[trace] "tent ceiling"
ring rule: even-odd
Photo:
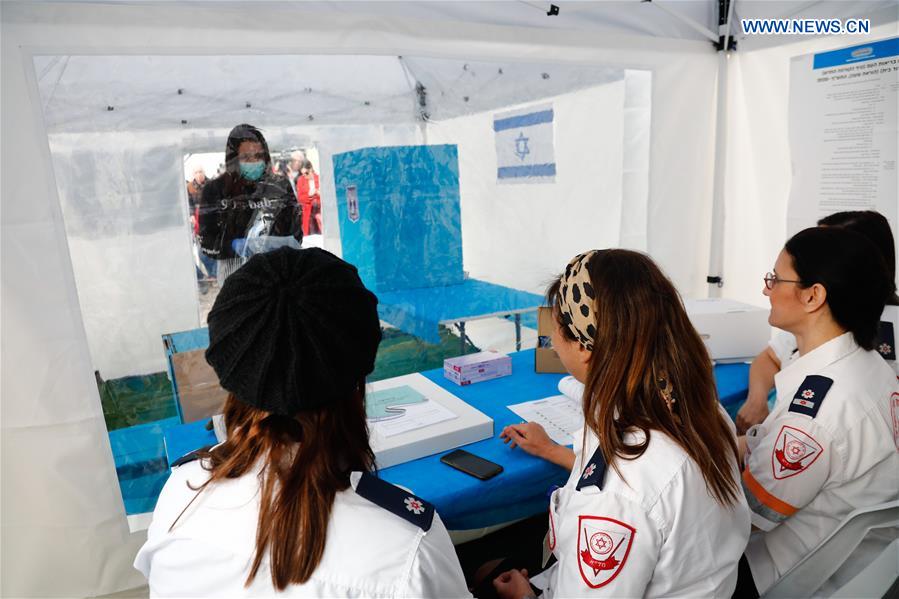
[[[616,69],[513,63],[466,63],[459,60],[407,58],[404,67],[396,56],[262,56],[38,56],[36,65],[48,132],[213,128],[243,120],[266,126],[415,123],[420,113],[414,83],[421,82],[428,92],[425,110],[433,121],[529,101],[603,82],[621,75]],[[112,0],[90,3],[69,1],[24,3],[4,2],[4,21],[67,22],[71,27],[120,24],[139,14],[141,26],[152,28],[172,23],[174,30],[189,22],[189,37],[203,38],[203,28],[228,30],[246,21],[249,35],[265,34],[266,28],[294,31],[299,40],[310,17],[317,22],[358,22],[373,31],[393,25],[410,30],[428,21],[472,39],[503,26],[526,42],[529,29],[587,32],[598,39],[626,37],[664,52],[665,40],[709,43],[702,33],[671,14],[670,10],[710,30],[716,30],[717,0],[615,0],[595,2],[555,1],[561,8],[558,16],[546,16],[549,2],[536,0],[495,2],[282,2],[212,1],[162,2]],[[899,4],[896,0],[810,1],[735,0],[735,18],[872,18],[872,25],[899,20]],[[742,51],[793,41],[795,36],[745,36],[735,33]],[[395,48],[396,53],[416,54],[413,48]],[[168,47],[161,48],[159,54],[171,54]]]
[[[35,64],[47,128],[50,133],[228,127],[237,122],[250,122],[265,127],[282,126],[414,123],[421,120],[416,82],[424,85],[428,118],[435,121],[536,100],[620,79],[623,71],[612,68],[516,63],[469,62],[441,59],[388,56],[287,55],[225,56],[83,56],[37,56]]]
[[[406,18],[446,22],[450,26],[463,23],[494,26],[584,31],[600,35],[625,35],[697,41],[708,41],[701,33],[662,9],[667,8],[713,31],[717,31],[718,0],[557,0],[443,1],[297,0],[292,1],[244,0],[183,0],[176,3],[165,0],[95,0],[89,3],[82,0],[34,0],[27,2],[4,1],[4,19],[28,21],[41,16],[34,5],[110,5],[160,6],[163,11],[200,8],[222,14],[238,14],[245,10],[260,14],[273,11],[283,16],[282,25],[301,24],[304,17],[311,14],[379,17],[389,21]],[[899,20],[899,7],[894,0],[736,0],[733,18],[792,18],[872,18],[872,25]],[[219,26],[220,20],[191,23],[197,29]],[[784,43],[788,36],[765,36],[770,44]],[[557,15],[547,16],[551,3],[561,7]],[[744,37],[736,28],[732,32],[738,40]],[[22,10],[10,9],[11,5],[20,5]]]
[[[587,31],[597,34],[632,35],[698,41],[708,41],[699,31],[662,9],[666,8],[717,33],[718,0],[513,0],[486,2],[469,1],[387,2],[345,1],[304,3],[304,11],[327,12],[332,11],[350,14],[368,13],[389,18],[411,17],[503,26],[532,27],[573,31]],[[899,3],[893,0],[735,0],[734,17],[737,24],[741,18],[863,18],[899,20]],[[551,4],[560,6],[558,15],[546,15]],[[738,40],[744,37],[736,26],[731,32]],[[778,36],[765,36],[776,40]]]

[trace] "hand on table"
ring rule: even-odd
[[[556,444],[551,439],[540,424],[536,423],[521,423],[506,426],[501,433],[500,436],[506,444],[510,444],[511,449],[517,446],[532,455],[543,458],[549,453]]]
[[[522,423],[506,426],[499,436],[512,448],[517,446],[530,454],[558,465],[569,470],[574,466],[574,451],[564,446],[556,444],[548,435],[539,423]]]
[[[526,569],[518,570],[513,569],[503,573],[493,580],[493,584],[498,596],[502,599],[522,599],[535,597],[528,578],[528,573]]]

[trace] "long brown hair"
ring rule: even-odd
[[[326,543],[329,518],[336,494],[350,486],[349,476],[352,471],[371,471],[376,460],[370,446],[364,406],[364,380],[351,398],[315,410],[301,411],[295,417],[273,415],[248,405],[229,395],[224,412],[228,440],[211,451],[202,452],[203,467],[211,472],[209,479],[197,489],[198,493],[216,482],[245,476],[261,459],[262,467],[259,477],[261,493],[254,559],[245,586],[249,586],[255,578],[267,552],[270,557],[270,572],[275,589],[281,591],[291,584],[302,584],[309,580],[322,558]]]
[[[650,258],[642,254],[626,250],[600,250],[593,255],[587,266],[595,296],[594,305],[596,335],[589,363],[583,402],[585,426],[594,432],[607,462],[618,472],[617,459],[634,460],[646,451],[653,431],[660,431],[676,442],[699,467],[711,495],[722,505],[733,505],[738,497],[739,489],[729,457],[737,458],[737,449],[731,429],[720,411],[711,361],[704,345],[691,323],[675,288]],[[577,341],[562,321],[559,306],[561,276],[547,290],[547,301],[554,309],[558,327],[568,340]],[[643,443],[635,445],[624,443],[625,434],[637,430],[645,434]]]

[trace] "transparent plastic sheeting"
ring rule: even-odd
[[[85,330],[95,371],[105,380],[165,370],[160,334],[198,327],[198,296],[182,163],[182,149],[165,135],[155,142],[149,137],[131,134],[51,135],[51,149],[55,177]]]
[[[94,368],[106,379],[164,370],[160,334],[200,327],[202,306],[197,291],[195,250],[191,239],[181,158],[186,152],[223,151],[229,129],[242,121],[261,127],[267,141],[304,138],[320,150],[325,247],[342,255],[343,227],[336,199],[346,190],[335,186],[334,155],[391,145],[426,146],[453,145],[457,150],[458,207],[452,251],[439,239],[433,210],[410,226],[433,231],[426,252],[405,242],[406,219],[381,222],[376,236],[379,261],[390,254],[421,259],[415,273],[435,273],[448,266],[445,258],[452,252],[456,281],[463,275],[458,265],[460,238],[463,269],[475,279],[540,294],[546,281],[573,255],[588,247],[618,245],[624,231],[634,247],[645,247],[649,128],[649,74],[605,67],[364,56],[75,56],[34,58],[49,133],[57,185]],[[553,104],[558,175],[554,185],[498,185],[492,116],[512,106],[526,106],[529,101]],[[210,250],[245,255],[291,240],[281,230],[253,239],[254,214],[246,209],[240,231],[217,230],[205,244]],[[390,197],[395,218],[400,190],[414,184],[419,198],[426,192],[410,179],[395,187],[409,171],[392,166],[366,175],[365,163],[356,169],[372,190],[373,202]],[[234,114],[216,114],[214,123],[194,118],[201,114],[210,119],[215,98],[221,111],[245,95],[250,106]],[[316,109],[343,103],[357,105],[343,117],[336,110],[309,121]],[[303,91],[282,89],[287,73],[303,73]],[[328,126],[327,122],[358,123],[367,108],[373,111],[369,127]],[[231,77],[205,77],[226,63]],[[206,220],[217,222],[226,211],[213,206]],[[203,81],[202,93],[190,86],[173,81]],[[377,112],[380,106],[398,111],[390,118]],[[286,106],[298,106],[295,95],[301,94],[303,113]],[[428,193],[447,193],[438,181]],[[422,285],[434,285],[439,277],[423,278]],[[178,116],[171,126],[158,120]],[[391,277],[412,270],[394,269]]]
[[[171,371],[162,339],[164,334],[198,330],[210,296],[199,294],[196,251],[190,221],[183,158],[188,153],[223,152],[229,130],[242,122],[259,127],[271,147],[286,147],[295,139],[319,150],[324,246],[357,265],[366,283],[380,295],[382,320],[425,343],[441,342],[437,324],[529,310],[540,304],[545,284],[576,254],[588,248],[614,246],[624,241],[642,249],[646,242],[651,74],[603,67],[386,57],[327,56],[180,57],[176,56],[72,56],[34,59],[75,285],[93,370],[110,383]],[[202,207],[200,244],[207,259],[225,255],[238,266],[254,253],[299,243],[296,208],[285,194],[262,194],[258,189],[284,191],[274,182]],[[150,512],[168,473],[163,437],[182,418],[149,411],[122,427],[110,427],[109,442],[126,514]],[[494,115],[537,106],[552,106],[554,154],[558,169],[552,184],[499,184]],[[175,407],[175,392],[158,404]],[[209,77],[226,66],[230,77]],[[184,82],[203,82],[201,91]]]

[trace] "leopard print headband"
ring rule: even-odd
[[[574,336],[585,349],[592,352],[596,334],[594,305],[595,293],[590,282],[590,276],[587,265],[597,250],[592,250],[577,256],[570,261],[560,281],[560,297],[559,308],[563,321]]]

